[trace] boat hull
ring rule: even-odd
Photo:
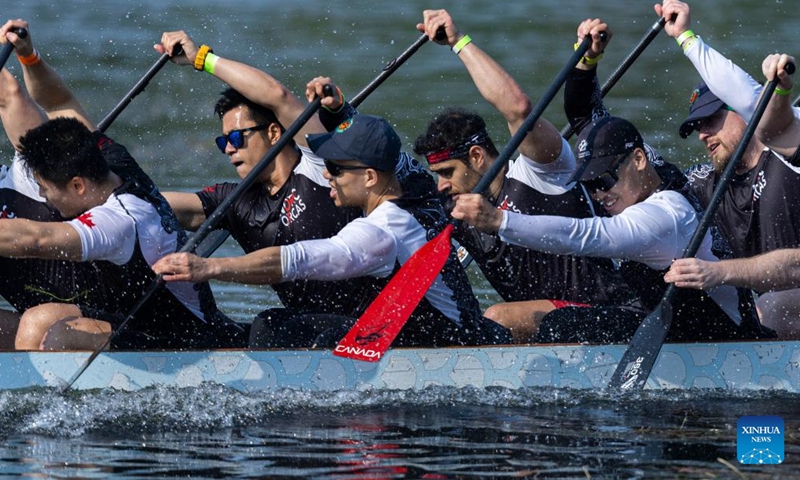
[[[605,387],[625,349],[625,345],[599,346],[562,345],[558,346],[512,346],[429,349],[392,349],[379,362],[369,363],[334,356],[330,350],[230,350],[187,352],[107,352],[100,355],[73,386],[77,389],[106,389],[135,390],[156,385],[192,387],[208,381],[247,392],[292,389],[309,391],[362,390],[377,389],[416,390],[435,385],[458,387],[502,387],[514,389],[529,387],[596,389]],[[645,388],[662,389],[716,388],[739,390],[757,390],[774,389],[791,392],[800,392],[800,342],[734,342],[707,344],[665,344]],[[0,352],[0,390],[19,389],[37,386],[62,387],[85,362],[91,352]]]

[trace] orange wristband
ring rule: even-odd
[[[30,55],[23,57],[18,55],[18,59],[21,64],[27,66],[31,66],[36,64],[40,62],[41,58],[37,50],[35,48]]]

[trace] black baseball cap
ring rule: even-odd
[[[679,133],[682,138],[687,138],[695,129],[699,121],[715,114],[719,109],[723,108],[727,105],[713,93],[703,81],[693,90],[689,102],[689,115],[680,126]]]
[[[577,168],[569,182],[591,180],[597,178],[605,172],[623,155],[628,154],[638,147],[643,149],[644,143],[638,130],[628,121],[618,117],[606,116],[595,120],[581,130],[576,145],[576,159],[578,163]]]
[[[310,134],[306,136],[309,146],[314,153],[326,160],[354,160],[380,171],[394,172],[401,149],[401,140],[395,131],[385,119],[376,116],[359,114],[343,122],[332,132],[321,134]]]

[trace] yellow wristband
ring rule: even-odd
[[[597,57],[591,58],[584,56],[581,59],[581,63],[585,64],[586,65],[596,65],[602,58],[604,54],[600,53]]]
[[[203,70],[208,73],[213,75],[215,66],[219,57],[209,51],[205,57]]]
[[[469,35],[465,35],[452,47],[452,51],[457,54],[459,54],[462,49],[469,44],[472,40]]]
[[[695,33],[691,30],[686,30],[686,31],[682,33],[679,37],[677,37],[676,41],[679,46],[683,47],[684,42],[685,42],[691,38],[692,38],[696,37]]]
[[[209,53],[213,53],[213,50],[207,45],[201,45],[196,55],[194,62],[194,66],[195,70],[199,71],[203,71],[206,57]]]
[[[31,66],[37,64],[41,61],[41,57],[35,48],[30,55],[23,57],[18,55],[18,59],[21,64],[27,66]]]
[[[791,89],[783,89],[779,87],[776,87],[774,91],[774,92],[776,95],[785,96],[789,95],[791,93]]]

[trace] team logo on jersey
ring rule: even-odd
[[[280,220],[284,226],[290,226],[300,215],[307,208],[301,197],[297,194],[296,189],[292,189],[292,190],[288,197],[283,202]]]
[[[350,118],[340,123],[335,130],[337,133],[341,133],[346,130],[351,126],[353,122],[353,118]]]
[[[767,181],[765,177],[765,173],[763,170],[758,173],[756,181],[753,186],[753,202],[757,201],[761,196],[764,189],[766,187]]]
[[[92,216],[91,212],[87,212],[83,214],[77,217],[78,218],[75,219],[84,224],[88,227],[91,228],[96,226],[91,217],[93,217]]]
[[[16,218],[16,214],[13,212],[9,211],[7,205],[3,205],[2,210],[1,212],[0,210],[0,219],[4,219],[7,218],[11,219]]]
[[[501,210],[511,211],[517,213],[521,213],[521,211],[516,206],[513,201],[512,201],[506,196],[502,202],[497,208]]]

